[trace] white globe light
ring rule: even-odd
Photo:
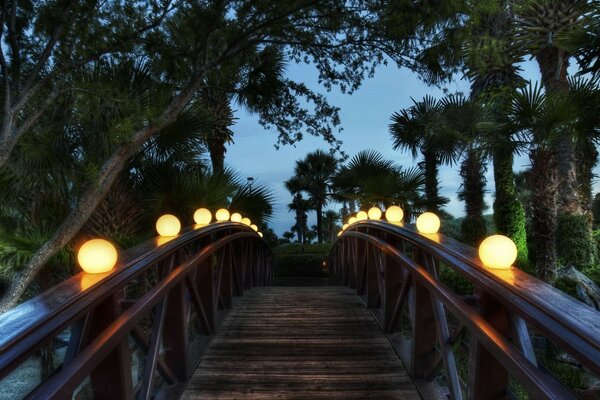
[[[228,210],[224,208],[222,208],[218,210],[215,215],[218,222],[224,222],[229,220],[230,216],[230,214]]]
[[[166,214],[157,219],[156,226],[156,230],[160,236],[175,236],[179,233],[181,228],[181,224],[178,218],[171,214]]]
[[[212,219],[212,214],[209,209],[204,208],[200,208],[194,212],[194,220],[196,224],[202,225],[206,225],[210,223]]]
[[[245,217],[243,219],[242,217],[241,223],[246,224],[244,225],[250,226],[251,224],[251,220],[249,218]]]
[[[357,221],[357,218],[353,216],[354,217],[350,217],[348,221],[348,224],[351,225]]]
[[[253,224],[250,225],[250,226],[254,231],[258,232],[258,228],[257,225]]]
[[[386,220],[390,222],[401,222],[403,218],[404,214],[403,209],[398,206],[393,205],[395,206],[392,206],[388,207],[385,213]]]
[[[435,214],[431,212],[423,213],[417,218],[416,225],[419,232],[427,234],[432,234],[437,233],[440,227],[440,221],[439,217]]]
[[[501,235],[492,235],[483,240],[479,247],[479,256],[482,262],[487,268],[494,269],[510,269],[517,257],[517,248],[514,242],[508,237]]]
[[[369,217],[368,216],[367,212],[363,211],[359,211],[356,215],[356,219],[359,221],[365,220]]]
[[[377,207],[373,207],[369,209],[367,213],[368,214],[368,218],[372,220],[378,220],[380,219],[382,215],[382,211]]]
[[[118,254],[114,245],[108,241],[103,239],[92,239],[83,244],[79,250],[77,256],[78,263],[86,273],[104,273],[112,270],[117,262]]]
[[[241,222],[242,220],[242,215],[239,213],[235,213],[231,214],[230,220],[233,222]]]
[[[346,230],[348,228],[349,224],[347,223],[342,226],[342,231]]]

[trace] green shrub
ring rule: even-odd
[[[473,286],[470,282],[457,272],[451,268],[441,263],[439,278],[441,282],[456,293],[462,296],[467,295],[473,294]]]
[[[521,204],[516,198],[511,201],[505,201],[501,203],[497,202],[494,205],[495,210],[494,217],[496,228],[498,233],[508,236],[514,241],[518,252],[517,265],[522,269],[529,270],[529,261],[526,230],[526,218],[524,209]]]
[[[293,243],[279,246],[273,250],[275,266],[275,274],[279,277],[326,277],[327,273],[323,268],[323,261],[327,260],[331,248],[331,244],[305,244]]]
[[[484,239],[487,234],[488,230],[486,220],[482,217],[464,217],[461,222],[461,236],[463,242],[472,246],[476,246]]]
[[[561,265],[572,265],[579,269],[594,264],[596,252],[596,242],[593,237],[589,228],[588,218],[584,215],[566,215],[562,214],[558,216],[557,236],[557,254]]]

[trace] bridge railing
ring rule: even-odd
[[[270,250],[258,234],[244,224],[226,222],[193,227],[173,238],[157,238],[124,252],[114,270],[105,274],[79,274],[0,316],[0,398],[67,399],[145,399],[167,397],[181,390],[197,364],[204,348],[237,297],[251,287],[271,284],[273,277]]]
[[[565,358],[579,370],[597,378],[600,374],[600,313],[519,269],[493,270],[483,267],[475,249],[441,234],[419,234],[412,226],[381,221],[360,221],[350,226],[333,245],[329,261],[329,277],[331,285],[348,285],[361,295],[391,339],[409,372],[425,398],[481,399],[512,398],[553,399],[600,398],[600,392],[577,393],[543,364],[549,354]],[[441,281],[452,270],[471,284],[472,291],[459,294]]]

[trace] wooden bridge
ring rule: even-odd
[[[242,224],[230,222],[191,227],[172,240],[156,239],[124,252],[114,272],[92,275],[81,273],[0,316],[0,399],[207,399],[328,398],[351,399],[493,399],[506,398],[557,399],[600,398],[600,393],[569,388],[547,363],[549,353],[567,360],[570,366],[590,376],[600,377],[600,313],[516,268],[504,271],[484,269],[472,248],[438,234],[420,235],[410,226],[379,221],[361,221],[350,226],[336,242],[328,260],[329,287],[273,287],[273,266],[270,250],[253,230]],[[468,285],[468,293],[457,293],[442,283],[442,276],[452,270]]]

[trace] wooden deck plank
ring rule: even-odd
[[[225,321],[203,356],[201,363],[188,383],[181,399],[361,399],[366,398],[420,400],[420,396],[386,337],[359,298],[350,289],[337,287],[270,287],[254,289],[245,294],[240,303]]]

